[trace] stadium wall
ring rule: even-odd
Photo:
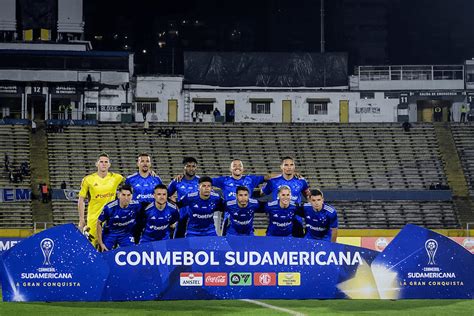
[[[283,122],[283,101],[290,101],[291,113],[291,122],[300,123],[327,122],[341,122],[341,103],[348,100],[348,116],[349,122],[397,122],[397,107],[399,103],[399,98],[387,98],[383,92],[375,92],[369,96],[361,96],[361,93],[344,90],[321,90],[300,88],[290,89],[275,89],[251,87],[220,88],[216,86],[186,85],[183,77],[149,76],[137,76],[134,85],[134,109],[136,121],[144,121],[138,103],[147,103],[157,110],[149,112],[148,119],[153,122],[167,122],[169,117],[168,104],[170,100],[178,100],[178,121],[192,121],[190,114],[196,107],[198,103],[206,103],[219,110],[223,116],[226,112],[226,104],[233,102],[235,109],[235,122],[253,122],[274,123]],[[255,99],[270,102],[270,113],[252,114],[252,103]],[[309,114],[309,103],[315,100],[327,103],[327,112],[320,114]],[[214,118],[211,111],[203,115],[203,122],[213,122]],[[121,114],[117,112],[112,115]]]

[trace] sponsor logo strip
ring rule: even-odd
[[[228,282],[228,278],[227,273],[205,273],[205,286],[227,286]]]
[[[257,286],[276,286],[276,273],[272,272],[255,272],[254,275],[254,285]]]
[[[278,285],[281,286],[300,286],[301,284],[301,277],[299,272],[282,272],[278,273]]]
[[[180,286],[202,286],[203,284],[203,274],[198,272],[182,272],[184,273],[180,273]]]
[[[251,286],[252,284],[252,274],[247,272],[231,272],[229,275],[229,284],[232,286]]]

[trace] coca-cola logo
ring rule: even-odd
[[[225,273],[206,273],[205,276],[205,286],[226,286],[228,281],[227,274]]]

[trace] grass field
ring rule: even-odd
[[[414,315],[418,316],[431,315],[448,315],[452,316],[469,315],[474,315],[474,300],[406,300],[394,301],[372,300],[273,300],[257,301],[268,305],[264,306],[255,305],[255,301],[251,302],[236,300],[230,301],[159,301],[137,302],[111,302],[89,303],[76,302],[56,303],[0,303],[0,315],[4,316],[9,315],[80,315],[84,316],[97,315],[203,315],[256,315],[260,316],[269,315],[396,315]]]

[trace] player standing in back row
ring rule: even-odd
[[[133,199],[141,203],[142,209],[137,218],[137,223],[135,227],[134,237],[136,242],[140,241],[142,231],[143,231],[145,223],[145,216],[144,211],[147,206],[155,201],[154,196],[154,189],[157,185],[162,184],[161,178],[152,171],[151,164],[151,158],[149,154],[145,153],[141,153],[137,159],[137,164],[139,171],[127,177],[125,183],[132,186],[133,190]]]
[[[272,194],[272,200],[277,200],[280,187],[285,186],[289,187],[291,191],[291,196],[292,202],[297,204],[301,204],[303,194],[307,198],[310,194],[309,186],[306,180],[302,177],[298,178],[295,172],[295,163],[293,157],[284,157],[282,159],[280,167],[282,171],[282,174],[276,177],[274,177],[268,180],[261,190],[264,195]]]
[[[198,164],[197,160],[193,157],[185,157],[183,160],[184,169],[183,167],[183,175],[176,176],[170,183],[168,186],[168,196],[171,197],[176,191],[177,197],[176,201],[180,201],[183,197],[190,193],[198,191],[199,183],[199,176],[196,175],[197,166]]]
[[[81,231],[85,230],[89,230],[89,237],[92,243],[96,246],[97,242],[96,236],[97,220],[104,206],[115,199],[118,186],[125,180],[122,175],[116,173],[108,172],[111,165],[108,154],[102,152],[99,156],[96,162],[97,172],[84,177],[81,184],[78,201],[79,223],[79,228]],[[87,210],[87,223],[84,218],[85,208],[85,199],[89,199],[89,202]]]

